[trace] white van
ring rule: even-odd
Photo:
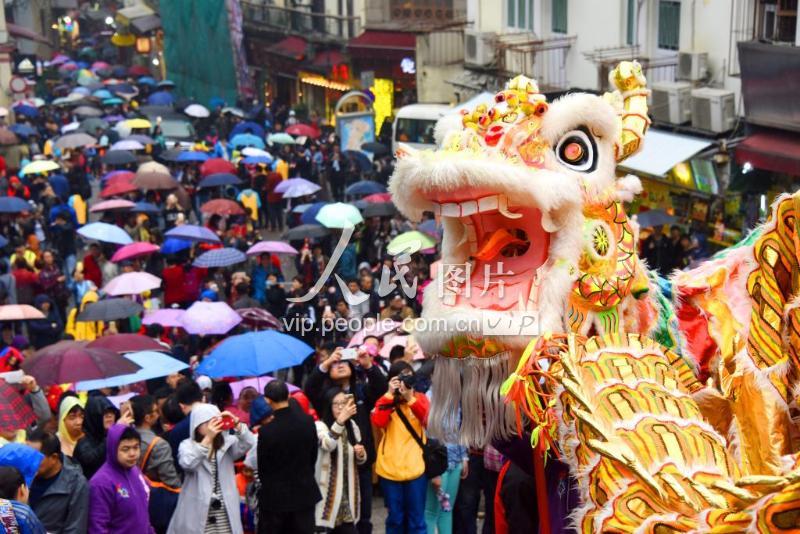
[[[398,109],[392,128],[392,153],[396,152],[398,143],[404,143],[418,149],[431,149],[435,148],[434,132],[437,121],[443,116],[453,110],[452,106],[441,104],[411,104]]]

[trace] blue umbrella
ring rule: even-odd
[[[77,391],[90,391],[105,388],[118,387],[138,382],[162,377],[179,372],[189,367],[186,363],[159,352],[151,351],[141,351],[123,355],[124,357],[142,368],[134,373],[87,381],[78,382],[75,387]]]
[[[372,164],[368,157],[362,152],[353,150],[347,150],[342,153],[347,157],[358,167],[361,172],[369,172],[372,168]]]
[[[315,224],[319,225],[320,223],[316,220],[316,216],[319,212],[325,205],[329,204],[329,202],[314,202],[302,212],[301,219],[302,224]]]
[[[6,196],[4,197],[0,197],[0,213],[18,213],[26,211],[31,211],[31,205],[21,198],[10,196]]]
[[[266,330],[228,337],[222,342],[201,362],[196,371],[212,378],[231,376],[243,377],[260,376],[281,369],[301,364],[308,356],[314,352],[311,346],[289,335],[272,330]]]
[[[224,107],[226,104],[225,100],[220,97],[216,96],[210,98],[209,103],[209,109],[212,110],[216,109],[218,107]]]
[[[131,212],[140,213],[159,214],[163,210],[154,204],[147,202],[136,202],[134,207],[130,210]]]
[[[238,185],[243,182],[235,175],[227,173],[216,173],[210,175],[205,178],[198,184],[198,188],[206,188],[223,186],[228,185]]]
[[[172,81],[167,79],[162,81],[158,82],[157,87],[160,88],[174,88],[176,84]]]
[[[232,138],[239,134],[247,133],[252,134],[262,139],[264,138],[265,134],[264,128],[256,123],[247,121],[248,122],[242,122],[236,125],[231,131],[228,138]]]
[[[132,238],[121,228],[115,225],[101,222],[95,222],[86,225],[78,230],[78,234],[87,239],[122,245],[126,245],[133,242]]]
[[[7,246],[9,242],[8,241],[4,236],[0,235],[0,248],[4,248]]]
[[[418,225],[417,229],[422,232],[435,237],[440,237],[443,231],[442,226],[437,224],[434,219],[429,219]]]
[[[175,99],[172,93],[164,91],[158,91],[148,96],[147,103],[151,105],[170,106],[174,104]]]
[[[35,129],[30,126],[26,124],[14,124],[8,127],[10,130],[20,137],[29,137],[33,135],[38,135],[38,133]]]
[[[77,87],[73,88],[71,92],[77,94],[83,95],[84,96],[88,96],[91,94],[91,90],[86,87]]]
[[[166,255],[169,254],[175,254],[188,249],[192,247],[192,242],[184,239],[176,238],[169,238],[164,241],[161,247],[161,253]]]
[[[23,104],[13,108],[14,113],[18,115],[22,115],[27,117],[32,118],[38,117],[39,111],[35,107]]]
[[[179,153],[177,160],[179,162],[203,162],[208,161],[209,157],[206,153],[197,151],[188,151]]]
[[[120,83],[122,84],[109,85],[107,88],[114,93],[119,94],[137,94],[137,89],[133,86],[127,83]]]
[[[116,97],[111,97],[113,98],[103,99],[102,104],[107,106],[110,105],[119,105],[123,103],[123,99]]]
[[[69,198],[71,190],[68,181],[64,175],[60,174],[56,174],[48,177],[48,180],[53,190],[59,198],[65,201]]]
[[[252,146],[263,150],[266,146],[262,138],[256,137],[258,136],[251,134],[246,133],[233,136],[230,140],[230,144],[235,147],[241,147]]]
[[[242,159],[241,162],[246,165],[265,164],[271,164],[274,160],[273,158],[266,156],[249,156]]]
[[[345,191],[346,195],[368,195],[378,193],[385,193],[387,190],[385,186],[377,182],[367,180],[363,180],[354,183],[347,187]]]
[[[99,99],[108,99],[113,97],[112,93],[109,91],[105,89],[101,89],[94,92],[93,96]]]
[[[219,243],[220,241],[219,237],[207,228],[200,226],[188,224],[184,224],[175,227],[165,233],[165,237],[173,237],[185,239],[191,241],[206,242]]]
[[[222,267],[226,267],[247,261],[246,253],[234,248],[219,248],[210,250],[200,255],[193,263],[194,266],[205,268]]]
[[[138,79],[138,83],[142,85],[156,86],[156,82],[154,78],[147,76],[143,76]]]

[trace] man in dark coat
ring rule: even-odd
[[[315,479],[315,466],[318,450],[318,439],[314,421],[296,405],[290,405],[288,388],[284,381],[274,380],[264,387],[264,396],[273,410],[274,420],[260,428],[257,448],[258,470],[261,486],[259,498],[259,534],[313,534],[315,526],[315,505],[322,497]]]

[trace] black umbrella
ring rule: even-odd
[[[307,238],[318,238],[326,236],[330,234],[330,230],[327,228],[320,225],[310,224],[304,224],[287,230],[281,237],[282,239],[288,241],[298,241]]]
[[[362,152],[353,150],[345,150],[342,154],[352,161],[359,169],[359,171],[364,172],[369,172],[372,168],[372,164],[368,157]]]
[[[110,165],[124,165],[134,163],[137,161],[136,157],[130,151],[116,150],[112,150],[105,154],[102,159],[103,163]]]
[[[397,212],[397,210],[393,203],[389,202],[383,202],[381,203],[369,203],[363,208],[362,213],[363,217],[383,217],[394,216]]]
[[[389,153],[389,149],[384,145],[380,143],[374,142],[369,142],[361,145],[361,149],[372,153],[377,156],[383,155]]]
[[[99,301],[88,305],[77,317],[77,322],[110,321],[127,318],[140,313],[143,311],[143,305],[126,298],[112,298]]]
[[[183,151],[182,149],[178,148],[172,148],[164,151],[159,154],[157,158],[163,161],[170,162],[177,162],[178,158]]]
[[[639,213],[636,217],[637,222],[641,228],[653,227],[674,224],[679,219],[676,217],[668,214],[662,210],[658,209],[654,209]]]

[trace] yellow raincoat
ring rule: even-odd
[[[92,341],[101,336],[104,328],[104,323],[99,321],[97,322],[77,322],[76,318],[79,312],[84,310],[87,305],[98,301],[99,297],[96,290],[89,290],[83,297],[79,308],[73,308],[69,313],[65,332],[73,336],[74,340],[79,341]]]

